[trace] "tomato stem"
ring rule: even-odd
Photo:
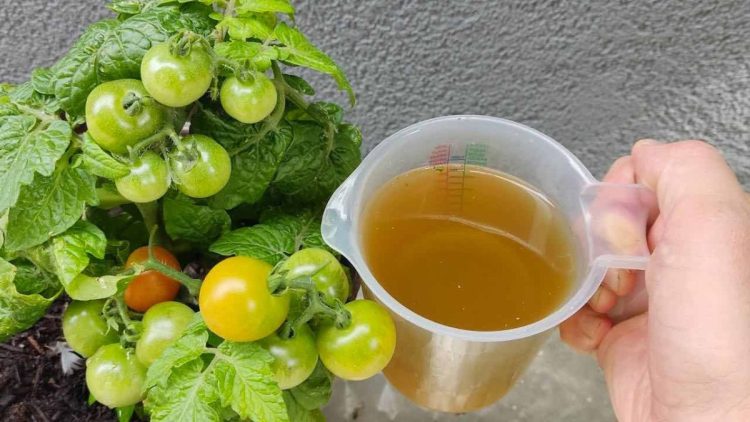
[[[284,92],[290,101],[323,126],[326,140],[326,154],[328,155],[333,150],[334,144],[334,139],[337,129],[335,125],[328,116],[321,112],[320,110],[313,107],[308,103],[302,94],[282,80],[284,87]]]
[[[156,241],[156,236],[158,232],[158,225],[154,225],[151,229],[148,247],[148,260],[147,260],[141,264],[143,270],[151,270],[156,271],[164,275],[177,281],[187,288],[190,294],[194,297],[198,295],[202,281],[197,279],[193,279],[183,272],[176,270],[162,263],[156,259],[154,252],[154,248]]]
[[[286,322],[279,331],[279,336],[284,339],[291,338],[299,327],[317,317],[327,319],[332,319],[337,327],[341,329],[348,327],[351,322],[351,315],[349,311],[345,309],[344,305],[339,299],[329,296],[324,293],[318,291],[315,284],[310,276],[304,276],[287,280],[284,273],[278,273],[269,277],[269,289],[274,294],[283,294],[289,290],[298,290],[304,292],[304,300],[308,303],[304,311],[297,317]]]

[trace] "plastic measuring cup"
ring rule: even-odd
[[[594,293],[609,268],[644,269],[649,255],[645,232],[649,210],[655,202],[653,193],[643,186],[599,183],[574,155],[551,138],[529,127],[504,119],[482,116],[448,116],[425,121],[402,130],[380,143],[332,196],[324,213],[322,231],[325,241],[350,260],[363,280],[365,295],[383,304],[393,316],[397,327],[397,343],[394,358],[384,372],[390,383],[413,402],[431,409],[449,412],[466,412],[492,404],[507,392],[523,372],[553,329],[585,305]],[[521,327],[499,331],[469,331],[439,324],[421,316],[399,303],[381,286],[370,270],[363,253],[360,225],[362,211],[373,193],[392,178],[414,168],[449,163],[479,165],[515,176],[536,188],[556,204],[566,217],[572,230],[577,254],[577,276],[570,294],[559,308],[542,319]]]

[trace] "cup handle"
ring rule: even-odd
[[[323,214],[321,225],[321,232],[323,239],[330,247],[346,256],[351,249],[352,230],[351,229],[352,224],[350,200],[351,190],[354,184],[354,176],[350,176],[331,196]]]
[[[588,239],[590,247],[590,257],[593,265],[609,268],[645,270],[650,254],[647,241],[647,226],[649,217],[656,208],[656,197],[651,190],[642,185],[630,184],[596,183],[586,187],[581,196]]]
[[[629,184],[595,183],[586,187],[581,196],[585,219],[592,266],[598,267],[598,272],[604,275],[608,269],[646,270],[650,255],[647,239],[647,230],[649,219],[658,211],[655,193],[643,185]],[[647,295],[645,289],[644,274],[641,270],[635,274],[637,282],[633,292],[621,299],[618,304],[608,315],[615,320],[622,320],[645,311],[647,307]]]

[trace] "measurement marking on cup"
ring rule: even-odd
[[[451,144],[442,144],[435,147],[430,154],[428,160],[429,164],[439,170],[444,172],[444,176],[441,181],[447,193],[446,198],[449,207],[459,212],[463,210],[464,200],[466,194],[469,189],[466,188],[466,179],[472,176],[467,171],[467,165],[486,166],[487,162],[487,146],[483,144],[471,144],[464,147],[462,151]]]

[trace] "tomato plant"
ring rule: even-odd
[[[275,87],[268,77],[261,73],[255,73],[252,78],[244,81],[236,77],[231,77],[225,80],[222,86],[220,95],[222,107],[230,116],[243,123],[256,123],[266,118],[273,110],[277,102],[277,92]]]
[[[55,64],[35,70],[28,80],[15,86],[0,83],[0,163],[0,306],[0,342],[30,328],[62,294],[73,300],[63,315],[63,331],[71,347],[88,358],[86,379],[92,395],[107,406],[118,407],[124,420],[134,408],[154,422],[194,415],[199,420],[247,420],[277,422],[319,419],[332,390],[330,374],[317,357],[317,341],[308,326],[328,321],[346,330],[349,314],[343,303],[350,289],[346,275],[334,256],[321,250],[323,243],[320,231],[321,210],[335,190],[360,163],[362,137],[357,127],[344,121],[344,107],[315,97],[315,90],[304,78],[290,74],[303,67],[329,75],[354,103],[353,92],[342,70],[297,27],[291,1],[113,1],[108,5],[118,16],[92,24]],[[155,259],[150,259],[143,245],[159,243],[180,256],[185,268],[166,249],[154,247]]]
[[[86,120],[88,131],[95,141],[104,149],[115,153],[124,154],[129,146],[135,146],[138,142],[151,136],[162,130],[167,122],[167,114],[163,107],[152,100],[141,82],[133,79],[124,79],[104,83],[98,86],[90,93],[86,102]]]
[[[316,348],[315,339],[311,329],[304,323],[295,330],[293,337],[283,340],[278,334],[274,333],[260,341],[261,345],[269,351],[274,358],[272,367],[276,381],[281,389],[289,389],[297,386],[307,379],[315,369],[318,359],[318,353]]]
[[[63,334],[69,346],[76,352],[85,357],[91,356],[102,346],[109,344],[118,342],[118,335],[117,331],[110,328],[102,315],[104,300],[96,300],[92,301],[72,301],[67,307],[63,314],[62,321]]]
[[[169,301],[159,303],[149,308],[142,320],[142,332],[136,344],[136,355],[140,362],[147,366],[151,364],[161,355],[163,351],[177,340],[196,314],[187,306],[181,303]]]
[[[202,284],[199,296],[199,307],[208,328],[215,333],[226,340],[242,342],[258,340],[272,334],[285,321],[289,308],[289,299],[288,295],[274,296],[269,292],[267,281],[272,269],[271,265],[256,259],[240,256],[225,259],[211,269]]]
[[[157,154],[151,151],[147,151],[130,167],[129,174],[116,180],[115,183],[117,190],[124,198],[137,203],[143,203],[155,201],[163,196],[169,188],[170,184],[170,178],[167,166],[163,159]]]
[[[129,308],[139,312],[145,312],[154,305],[159,303],[173,300],[177,295],[180,288],[179,282],[153,270],[147,270],[136,276],[128,285],[124,293],[125,302]],[[156,260],[176,270],[180,270],[180,265],[176,257],[163,247],[155,246],[153,252]],[[134,265],[145,262],[148,258],[148,247],[141,247],[131,253],[126,263],[126,268],[130,268]]]
[[[394,322],[386,310],[375,302],[368,300],[357,300],[344,305],[351,314],[351,324],[345,328],[339,328],[334,324],[330,323],[322,327],[318,333],[317,345],[321,360],[330,371],[341,378],[348,380],[363,380],[373,376],[384,369],[392,357],[395,350],[396,334]]]
[[[169,43],[162,43],[154,46],[147,52],[141,63],[141,78],[145,88],[152,97],[160,103],[172,107],[181,107],[186,106],[198,100],[209,89],[213,76],[213,61],[208,51],[200,45],[176,46]]]
[[[143,388],[146,376],[146,368],[140,363],[131,349],[125,349],[118,343],[103,346],[92,356],[86,361],[86,383],[90,392],[97,401],[111,408],[128,406],[140,402],[143,397]]]
[[[169,158],[174,180],[179,190],[190,197],[197,198],[205,198],[216,194],[227,185],[231,172],[231,161],[228,153],[222,146],[212,139],[203,135],[189,135],[182,140],[178,149],[171,154]]]
[[[333,254],[323,249],[317,248],[307,248],[299,251],[294,254],[282,264],[281,270],[287,272],[286,276],[291,279],[306,276],[310,277],[319,291],[345,302],[349,295],[350,287],[348,278],[342,266]]]

